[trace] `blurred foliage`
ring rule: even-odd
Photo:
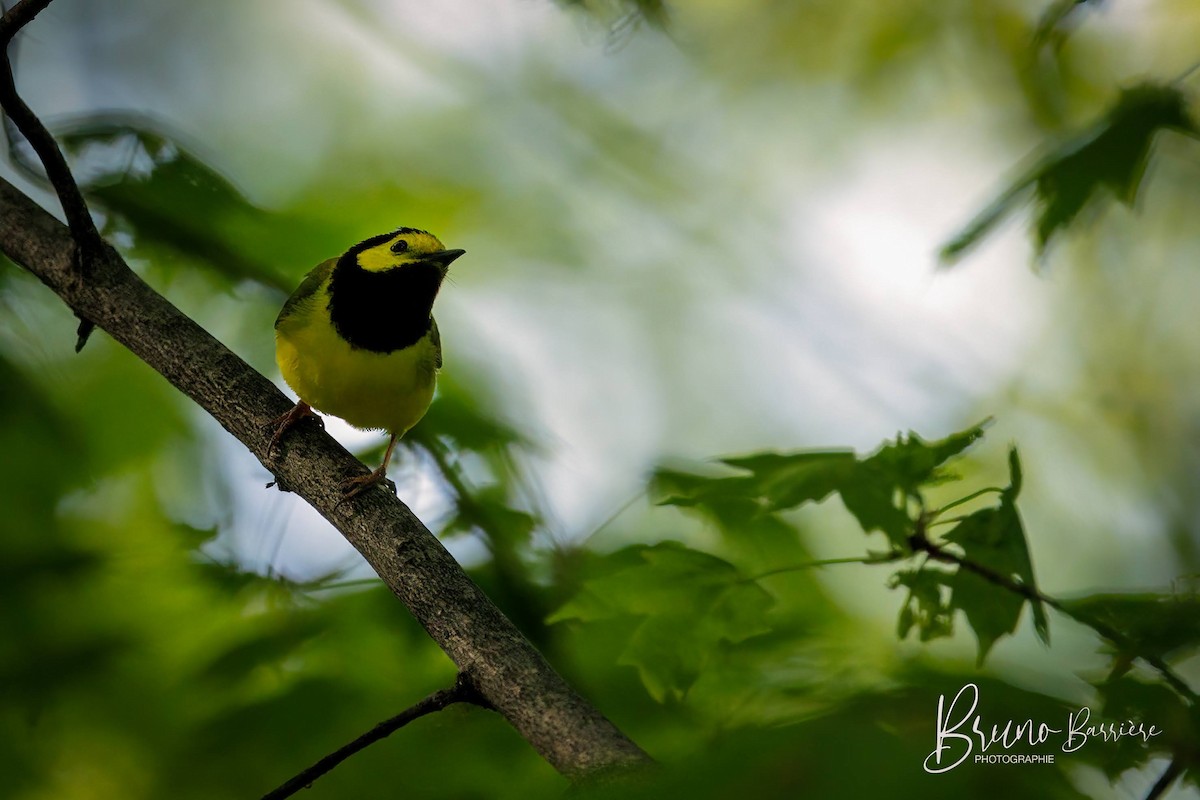
[[[1176,131],[1197,138],[1200,133],[1186,110],[1187,98],[1176,86],[1145,84],[1124,90],[1115,104],[1100,122],[1037,160],[1036,164],[1013,182],[1011,186],[961,232],[942,248],[942,261],[952,262],[973,246],[1032,191],[1036,196],[1039,207],[1035,230],[1036,248],[1043,252],[1055,234],[1067,228],[1103,189],[1130,207],[1137,198],[1156,137],[1161,131]]]
[[[550,622],[573,620],[591,622],[619,617],[640,618],[618,663],[636,667],[647,690],[656,700],[681,699],[702,673],[709,658],[720,648],[769,632],[765,617],[773,604],[772,595],[725,560],[668,541],[651,547],[639,546],[609,556],[599,575],[585,580],[583,590],[551,616]]]
[[[709,514],[720,508],[736,533],[752,530],[752,520],[811,502],[821,502],[836,492],[866,534],[881,531],[888,539],[888,551],[866,553],[862,563],[882,563],[926,556],[912,537],[925,537],[928,526],[938,524],[940,515],[988,492],[1000,493],[1000,503],[949,521],[955,526],[940,539],[958,547],[967,559],[1036,591],[1026,538],[1015,504],[1022,481],[1016,450],[1010,453],[1011,483],[1006,489],[985,489],[962,496],[933,511],[927,507],[925,491],[955,478],[942,466],[984,435],[982,424],[930,443],[913,433],[898,438],[865,457],[840,452],[762,453],[746,457],[721,459],[721,463],[751,474],[714,477],[663,469],[654,478],[662,503],[697,509]],[[947,570],[925,564],[895,572],[890,585],[909,590],[896,629],[902,639],[915,627],[923,642],[951,635],[954,612],[961,609],[979,641],[980,664],[997,639],[1014,631],[1026,599],[965,569]],[[1048,624],[1041,602],[1031,602],[1035,628],[1043,641],[1048,641]]]
[[[478,543],[470,573],[584,694],[664,764],[641,785],[576,791],[582,797],[865,796],[885,791],[928,797],[1091,797],[1084,772],[1153,783],[1153,759],[1176,758],[1193,782],[1200,746],[1196,707],[1144,667],[1144,656],[1182,665],[1197,649],[1196,596],[1188,591],[1090,592],[1060,602],[1077,619],[1094,619],[1124,638],[1100,644],[1112,667],[1069,701],[1052,676],[1023,674],[999,657],[1028,604],[1034,634],[1049,643],[1045,605],[1010,588],[1038,589],[1018,497],[1052,476],[1024,478],[1015,447],[1009,451],[1007,485],[990,485],[994,467],[965,457],[984,424],[932,441],[910,432],[873,450],[761,451],[698,467],[659,467],[648,482],[655,508],[615,518],[590,538],[560,536],[528,467],[540,444],[500,401],[504,381],[521,382],[517,364],[467,358],[448,335],[447,364],[433,409],[402,443],[401,496],[435,486],[431,525],[452,547]],[[865,108],[858,124],[914,120],[959,107],[963,87],[928,89],[929,74],[963,75],[973,101],[995,105],[999,138],[1053,141],[942,252],[958,259],[1032,197],[1036,250],[1079,230],[1104,248],[1115,234],[1078,225],[1111,194],[1128,206],[1145,195],[1150,174],[1188,198],[1196,183],[1183,168],[1154,174],[1150,161],[1191,158],[1167,132],[1196,137],[1187,78],[1113,82],[1105,69],[1122,44],[1087,36],[1094,3],[801,2],[699,3],[563,0],[608,30],[607,57],[630,59],[615,78],[640,104],[590,76],[536,61],[504,77],[445,60],[436,43],[403,31],[392,41],[452,88],[450,101],[379,91],[375,107],[347,109],[327,85],[325,162],[277,209],[251,200],[221,167],[226,155],[147,115],[116,110],[53,121],[55,129],[111,239],[170,296],[264,370],[270,369],[269,325],[282,297],[312,265],[386,226],[416,220],[433,230],[469,230],[496,258],[479,282],[527,271],[542,293],[571,273],[591,298],[630,285],[652,305],[686,305],[709,280],[729,299],[756,275],[746,251],[774,259],[766,218],[791,202],[772,189],[754,193],[754,155],[741,139],[707,138],[667,112],[675,106],[755,131],[768,162],[802,147],[782,120],[806,116],[822,161],[850,145],[831,109]],[[453,681],[454,668],[386,590],[331,562],[300,578],[239,552],[235,529],[250,527],[257,546],[292,523],[213,450],[214,433],[165,382],[103,336],[70,358],[71,314],[7,262],[0,267],[0,507],[6,509],[0,563],[0,795],[21,798],[256,797],[381,720]],[[496,715],[460,706],[415,723],[321,778],[306,797],[560,797],[567,785]],[[937,701],[968,682],[979,685],[984,721],[1059,721],[1088,702],[1095,720],[1146,719],[1164,734],[1092,744],[1050,766],[960,768],[934,779],[919,770],[932,748]],[[1195,354],[1168,328],[1145,347],[1178,346],[1176,362],[1095,354],[1099,369],[1079,393],[1139,422],[1140,471],[1159,478],[1183,549],[1194,537],[1195,457],[1171,423],[1194,418],[1179,392],[1136,392],[1169,363],[1193,364]],[[1087,347],[1129,331],[1114,321],[1137,294],[1101,268],[1106,284],[1084,285],[1066,302],[1101,309],[1079,326]],[[893,628],[880,629],[822,576],[832,566],[904,593]],[[817,528],[837,530],[842,515],[877,546],[842,558],[817,558]],[[386,117],[384,145],[357,138],[383,106],[403,109],[404,148],[394,147],[395,120]],[[942,648],[964,621],[976,639],[976,666]],[[1007,586],[953,562],[931,558],[926,543],[983,568]],[[274,94],[258,88],[251,101],[269,123]],[[675,240],[626,221],[667,219]],[[739,411],[715,402],[709,419],[735,424]],[[13,163],[36,181],[37,169],[14,143]],[[699,255],[716,253],[724,274],[705,274]],[[666,355],[653,368],[674,381],[676,360]],[[608,368],[564,359],[556,371]],[[1190,226],[1194,206],[1169,210]],[[639,62],[638,49],[668,54]]]
[[[129,256],[161,261],[189,260],[205,266],[232,283],[248,279],[290,293],[293,278],[282,270],[285,264],[301,262],[330,231],[315,220],[301,220],[286,214],[266,212],[250,203],[230,182],[180,143],[178,134],[169,133],[148,117],[112,113],[59,123],[54,134],[72,163],[76,177],[93,207],[106,213],[105,236],[131,242]],[[12,148],[13,161],[26,176],[38,181],[43,173],[33,154],[21,148]]]
[[[716,738],[701,755],[665,766],[657,780],[644,786],[610,788],[582,794],[587,798],[728,797],[750,790],[757,796],[783,798],[807,791],[821,797],[848,798],[871,797],[896,786],[931,798],[1000,797],[1010,794],[1049,798],[1082,798],[1090,796],[1076,789],[1065,774],[1050,767],[994,770],[960,768],[939,776],[914,777],[914,767],[929,754],[922,737],[929,727],[927,694],[967,682],[967,675],[914,668],[897,677],[903,680],[903,687],[869,689],[802,723],[734,732]],[[968,679],[979,684],[981,696],[989,699],[989,709],[1019,708],[1038,719],[1064,719],[1068,711],[1060,700],[975,675]]]
[[[1172,659],[1189,656],[1200,643],[1200,597],[1193,593],[1136,593],[1122,594],[1098,593],[1067,601],[1064,605],[1074,613],[1108,626],[1120,632],[1125,639],[1126,650],[1114,653],[1118,672],[1123,674],[1138,655]]]

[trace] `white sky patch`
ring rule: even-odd
[[[528,460],[536,481],[550,504],[549,515],[567,532],[578,532],[605,509],[626,499],[642,482],[646,466],[658,449],[658,382],[639,336],[643,332],[639,320],[615,297],[602,292],[589,293],[577,283],[528,287],[533,293],[515,294],[500,287],[484,292],[456,291],[463,322],[469,320],[474,336],[486,340],[504,364],[497,368],[500,385],[514,386],[526,405],[518,415],[539,447]]]
[[[796,228],[824,266],[819,283],[843,317],[844,347],[859,362],[863,377],[896,403],[891,410],[914,424],[933,407],[947,405],[936,395],[953,394],[952,403],[960,405],[964,398],[985,396],[1020,365],[1047,312],[1047,293],[1030,267],[1031,252],[1021,225],[1011,226],[995,240],[987,240],[950,269],[937,269],[937,250],[977,209],[961,200],[997,180],[986,162],[971,154],[953,154],[937,148],[938,138],[889,139],[885,142],[865,143],[862,160],[840,182],[797,205]]]
[[[438,0],[436,14],[429,13],[431,4],[423,0],[369,0],[363,4],[374,18],[373,34],[401,41],[406,39],[421,43],[423,47],[444,52],[485,65],[499,66],[523,60],[530,47],[562,42],[564,34],[576,30],[574,20],[553,4],[544,2],[504,2],[480,3],[476,0]]]

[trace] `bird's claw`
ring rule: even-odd
[[[287,431],[306,418],[313,418],[324,431],[324,420],[314,412],[308,404],[299,402],[286,412],[262,427],[264,431],[273,431],[271,438],[268,443],[266,457],[271,458],[275,449]]]
[[[343,496],[335,503],[336,507],[358,495],[374,485],[385,484],[393,494],[397,491],[394,482],[385,475],[385,465],[381,467],[365,476],[356,476],[345,479],[340,483],[340,487],[343,491]]]

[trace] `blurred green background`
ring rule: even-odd
[[[689,581],[713,568],[750,576],[813,559],[858,556],[870,545],[837,499],[752,523],[654,505],[646,487],[653,470],[738,452],[874,446],[908,428],[933,440],[994,415],[987,437],[956,466],[968,490],[1005,481],[1007,446],[1019,445],[1026,479],[1020,503],[1040,586],[1058,596],[1141,590],[1186,593],[1200,558],[1200,334],[1196,329],[1200,143],[1171,129],[1156,134],[1132,205],[1098,194],[1039,251],[1023,206],[950,269],[938,270],[938,250],[1043,154],[1089,130],[1133,83],[1173,81],[1186,99],[1200,87],[1200,5],[1182,0],[1098,3],[767,0],[644,2],[298,0],[261,3],[57,0],[20,36],[14,65],[23,95],[60,137],[109,237],[151,284],[257,368],[274,378],[272,320],[306,270],[364,237],[406,224],[466,249],[436,305],[447,360],[435,405],[393,464],[400,494],[572,682],[667,768],[645,792],[656,797],[937,796],[1142,797],[1164,768],[1162,753],[1097,744],[1052,766],[965,766],[943,776],[925,774],[938,696],[978,682],[988,719],[1060,720],[1064,708],[1093,703],[1110,661],[1095,633],[1054,615],[1052,648],[1038,641],[1027,618],[976,667],[976,640],[960,617],[954,635],[931,643],[896,639],[901,598],[878,565],[788,572],[747,584],[720,631],[687,637],[713,619]],[[270,474],[160,377],[99,332],[77,357],[72,314],[34,279],[3,260],[0,267],[0,796],[18,798],[257,797],[374,724],[453,680],[453,667],[343,540],[297,498],[262,488]],[[315,783],[305,797],[557,797],[567,784],[494,714],[456,707],[413,724]],[[18,141],[0,173],[56,210]],[[380,457],[383,437],[329,421],[329,430],[369,460]],[[601,612],[551,615],[598,585],[619,597]],[[622,549],[673,541],[718,560],[673,564],[674,550]]]

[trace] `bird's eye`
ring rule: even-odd
[[[398,254],[406,252],[409,246],[406,240],[401,239],[391,245],[390,250],[394,253]]]

